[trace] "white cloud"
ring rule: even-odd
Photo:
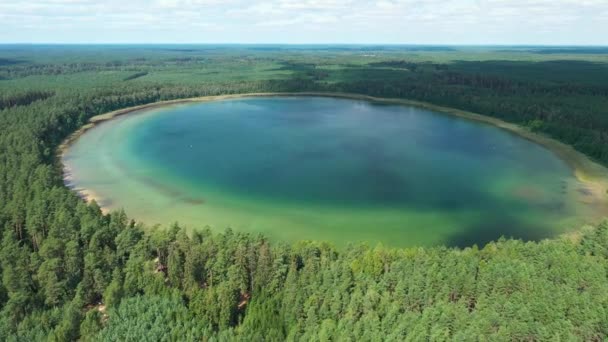
[[[310,43],[317,42],[372,43],[443,43],[482,44],[486,43],[509,44],[608,44],[608,0],[329,0],[272,0],[259,2],[242,0],[18,0],[0,0],[0,42],[254,42]]]

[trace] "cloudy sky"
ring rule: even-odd
[[[31,42],[57,43],[315,43],[468,44],[539,44],[608,45],[608,0],[332,0],[272,0],[266,1],[244,0],[0,0],[0,43]]]

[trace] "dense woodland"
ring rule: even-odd
[[[485,245],[461,249],[444,247],[395,249],[388,246],[353,245],[338,249],[327,243],[315,241],[288,243],[221,229],[186,229],[179,227],[145,227],[131,220],[123,211],[104,215],[95,203],[86,204],[63,184],[61,166],[55,153],[59,144],[94,115],[138,104],[196,96],[251,92],[336,91],[419,100],[485,114],[524,125],[562,140],[604,164],[608,162],[608,57],[601,52],[537,52],[520,49],[476,51],[450,49],[331,47],[308,48],[204,47],[84,47],[4,46],[0,48],[0,269],[0,341],[128,340],[365,341],[406,340],[574,340],[603,341],[608,335],[608,223],[582,229],[578,234],[530,243],[506,238]]]

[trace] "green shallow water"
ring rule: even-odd
[[[150,224],[178,222],[192,228],[208,226],[221,231],[229,226],[236,230],[265,234],[273,239],[294,240],[307,239],[328,240],[340,245],[353,241],[381,242],[393,246],[431,245],[442,244],[464,246],[476,243],[481,244],[504,235],[530,240],[545,238],[579,227],[594,211],[582,202],[586,193],[567,165],[545,148],[498,128],[413,107],[375,104],[356,100],[310,97],[263,97],[236,99],[165,107],[124,116],[102,123],[79,138],[64,155],[64,163],[69,171],[69,186],[90,191],[102,206],[112,209],[124,208],[130,216]]]

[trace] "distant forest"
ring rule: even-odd
[[[608,335],[608,223],[582,229],[578,233],[549,240],[529,242],[503,238],[483,246],[393,249],[389,246],[353,245],[340,249],[322,241],[284,243],[229,230],[220,233],[202,229],[187,230],[176,224],[169,227],[146,227],[133,221],[122,211],[103,214],[95,202],[87,204],[63,184],[62,168],[56,154],[60,143],[95,115],[122,108],[159,101],[200,96],[260,92],[342,92],[422,101],[490,116],[515,123],[564,142],[604,165],[608,165],[608,56],[605,49],[482,48],[321,46],[314,47],[246,46],[0,46],[0,210],[0,341],[170,340],[323,341],[448,340],[570,340],[603,341]]]

